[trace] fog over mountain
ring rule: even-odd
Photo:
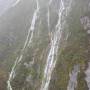
[[[90,90],[90,0],[0,0],[0,90]]]

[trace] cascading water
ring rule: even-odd
[[[75,90],[75,89],[77,86],[77,78],[79,71],[79,66],[77,65],[75,65],[74,68],[70,74],[70,78],[69,83],[67,89],[68,90]]]
[[[47,18],[48,26],[48,30],[51,30],[50,29],[50,17],[49,6],[48,8]],[[49,32],[50,32],[51,31],[49,31]]]
[[[1,0],[0,3],[0,12],[1,10],[0,19],[0,72],[0,90],[12,90],[77,90],[90,90],[90,63],[88,59],[90,57],[88,53],[89,53],[90,39],[90,10],[88,9],[88,5],[90,2],[89,0],[35,0],[5,0]],[[15,64],[11,67],[12,61]],[[83,17],[87,17],[86,20],[81,20],[85,18]],[[25,44],[23,46],[21,49],[22,44]],[[25,39],[24,43],[23,42],[24,38]],[[9,73],[10,67],[11,71]],[[13,59],[16,58],[16,60]],[[7,81],[7,86],[6,84]]]
[[[27,37],[25,41],[24,47],[22,48],[20,56],[16,57],[18,58],[16,59],[11,71],[9,75],[9,78],[7,82],[7,89],[9,90],[13,90],[11,84],[11,82],[15,75],[16,66],[20,63],[23,57],[24,52],[27,46],[28,48],[31,42],[33,37],[33,33],[35,29],[34,30],[36,22],[38,13],[39,11],[39,7],[38,0],[36,0],[37,6],[37,7],[34,13],[31,24],[30,28],[29,28]]]
[[[47,10],[48,8],[47,15],[47,20],[49,33],[50,35],[50,9],[49,9],[51,4],[53,0],[50,0],[48,3],[48,4],[47,8],[48,6]]]
[[[10,9],[13,7],[17,6],[21,1],[22,0],[14,0],[16,1],[10,0],[0,0],[0,9],[1,7],[0,13],[0,17],[4,14]],[[5,4],[5,5],[4,6],[4,4]]]
[[[55,32],[53,36],[52,38],[51,36],[51,42],[50,47],[51,45],[50,49],[47,59],[46,66],[45,64],[44,76],[42,82],[42,84],[40,90],[48,90],[49,85],[51,77],[52,72],[56,64],[56,59],[58,50],[61,37],[62,33],[62,29],[63,27],[61,23],[62,23],[61,20],[62,20],[62,16],[63,12],[67,12],[64,14],[67,15],[69,11],[69,9],[68,8],[64,6],[64,2],[65,1],[61,0],[60,5],[60,7],[58,15],[59,18],[55,28]],[[71,0],[68,6],[69,8],[71,5]],[[48,25],[49,27],[49,24]]]
[[[29,30],[26,41],[25,40],[24,49],[23,47],[22,51],[28,46],[29,46],[32,40],[34,31],[35,29],[35,24],[37,19],[37,15],[39,11],[39,7],[40,9],[38,2],[38,0],[36,0],[37,4],[37,7],[34,13],[32,20],[31,25],[29,29]]]
[[[39,11],[40,7],[39,6],[38,0],[37,1],[37,8],[35,12],[34,11],[33,19],[31,24],[30,31],[31,34],[28,45],[29,47],[32,41],[33,35],[35,28],[35,24],[38,17],[38,15],[37,15]]]

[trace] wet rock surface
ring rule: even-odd
[[[88,0],[36,0],[21,0],[20,3],[10,8],[1,16],[0,17],[0,69],[0,90],[89,90],[90,86],[90,82],[89,78],[90,76],[89,72],[90,52],[90,12],[89,14],[90,1]]]

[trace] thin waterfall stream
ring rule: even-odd
[[[90,4],[90,0],[0,0],[0,90],[90,90],[90,59],[89,61],[90,55]]]
[[[15,75],[15,70],[17,66],[21,61],[23,57],[24,52],[27,47],[29,47],[30,44],[33,37],[34,27],[35,29],[35,24],[37,19],[37,15],[39,11],[39,7],[38,0],[36,0],[37,7],[34,13],[31,24],[30,28],[29,28],[27,37],[23,48],[22,48],[20,56],[16,57],[18,58],[16,59],[11,71],[9,75],[9,78],[7,82],[7,86],[8,90],[13,90],[11,84],[11,82]]]
[[[62,30],[63,26],[61,25],[62,15],[64,11],[64,10],[68,12],[67,9],[68,8],[64,6],[64,1],[61,0],[60,4],[60,8],[58,14],[58,16],[59,18],[55,28],[55,32],[53,37],[51,37],[51,42],[50,47],[51,45],[49,53],[47,57],[47,61],[45,66],[44,75],[42,82],[41,89],[39,90],[48,90],[49,85],[51,77],[51,75],[56,64],[56,59],[58,50],[61,37],[62,33]],[[71,0],[69,4],[68,6],[71,6]],[[67,13],[66,14],[67,16]]]

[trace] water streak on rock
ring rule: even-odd
[[[54,68],[56,64],[57,53],[58,51],[60,41],[62,33],[62,29],[63,27],[61,23],[63,22],[61,22],[62,20],[62,16],[63,12],[67,10],[67,7],[64,6],[64,2],[65,1],[61,0],[60,4],[60,8],[58,14],[59,19],[58,20],[56,25],[55,30],[53,37],[51,37],[51,42],[50,46],[51,44],[50,50],[48,55],[47,60],[45,67],[43,81],[42,79],[42,84],[40,90],[48,90],[49,84],[51,79],[51,75]],[[70,5],[72,4],[70,3],[69,3]],[[66,14],[67,16],[67,13]]]
[[[34,27],[35,29],[35,24],[37,16],[38,10],[39,12],[39,7],[38,0],[35,2],[37,3],[37,7],[35,11],[33,16],[31,25],[29,30],[28,33],[27,37],[25,41],[24,46],[21,51],[21,54],[19,55],[15,61],[15,62],[9,75],[9,78],[7,82],[7,89],[9,90],[13,90],[11,84],[11,82],[15,75],[16,66],[19,65],[19,64],[21,61],[23,57],[24,52],[27,46],[28,47],[29,46],[31,41],[33,37]]]
[[[31,35],[29,41],[28,45],[29,47],[32,41],[33,36],[35,28],[36,21],[38,17],[38,13],[40,8],[38,0],[37,1],[37,8],[35,12],[34,13],[33,17],[30,28]]]

